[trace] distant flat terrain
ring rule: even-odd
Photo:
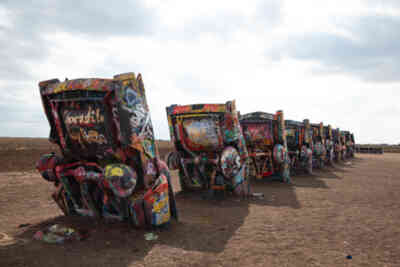
[[[0,137],[0,172],[11,171],[27,171],[32,170],[35,166],[36,162],[42,154],[52,152],[59,152],[58,146],[50,143],[47,138],[18,138]],[[165,155],[172,149],[172,144],[168,141],[158,140],[156,144],[162,159],[164,159]]]

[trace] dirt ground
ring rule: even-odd
[[[359,154],[351,161],[318,171],[313,176],[295,176],[291,186],[271,181],[252,182],[253,191],[264,193],[265,199],[239,200],[231,198],[221,201],[202,200],[198,195],[187,196],[180,194],[175,173],[174,180],[180,217],[180,221],[172,223],[169,229],[158,233],[159,237],[157,241],[147,241],[143,238],[147,230],[131,230],[126,224],[98,222],[85,218],[68,218],[63,216],[51,199],[52,187],[32,169],[40,154],[50,152],[50,146],[45,139],[8,139],[0,138],[0,266],[200,266],[393,266],[400,266],[400,154],[387,154],[379,155]],[[59,245],[47,244],[31,239],[35,232],[55,223],[59,223],[90,231],[90,237],[83,241],[74,241]],[[166,154],[168,145],[160,145],[160,154]],[[346,259],[349,254],[353,259]]]

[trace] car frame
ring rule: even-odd
[[[54,183],[56,189],[52,197],[65,215],[80,215],[128,222],[134,227],[161,227],[169,224],[172,217],[178,220],[178,215],[169,171],[165,163],[160,160],[156,151],[154,135],[144,86],[141,74],[123,73],[110,79],[96,78],[88,78],[60,81],[56,79],[39,82],[42,104],[50,126],[49,141],[59,146],[60,154],[52,153],[43,155],[37,163],[37,169],[46,180]]]
[[[290,160],[289,158],[286,140],[286,129],[283,111],[279,110],[274,114],[263,112],[254,112],[240,115],[240,123],[247,147],[250,159],[248,162],[248,175],[257,179],[262,179],[268,177],[276,177],[283,182],[290,183]]]
[[[334,161],[336,162],[340,162],[342,159],[341,149],[342,149],[341,143],[340,132],[340,128],[334,128],[336,129],[332,129],[332,134],[334,149]]]
[[[324,168],[325,164],[326,156],[327,152],[326,151],[325,142],[324,127],[322,122],[318,123],[320,124],[312,123],[311,126],[313,132],[312,136],[313,142],[313,167],[319,168],[320,169]]]
[[[288,150],[290,161],[290,173],[294,175],[300,172],[305,172],[311,175],[313,171],[312,160],[312,131],[311,126],[308,119],[304,119],[302,122],[298,121],[290,120],[285,120],[286,134],[286,138]]]
[[[247,180],[246,169],[246,165],[248,158],[248,153],[243,135],[240,126],[235,101],[229,101],[224,104],[207,104],[173,105],[167,107],[166,110],[170,132],[171,140],[174,145],[175,150],[167,155],[166,160],[168,165],[171,170],[178,170],[181,187],[184,192],[200,191],[205,192],[207,197],[212,197],[226,192],[230,192],[238,196],[248,196],[250,193],[250,185]]]
[[[334,148],[334,144],[333,133],[331,125],[326,125],[328,126],[324,126],[323,132],[324,132],[325,139],[325,143],[326,155],[325,162],[329,165],[333,165],[333,163],[335,155]]]
[[[348,131],[343,131],[345,142],[345,150],[346,158],[353,158],[354,156],[355,149],[354,134]]]

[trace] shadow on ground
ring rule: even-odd
[[[268,179],[258,180],[252,180],[252,190],[255,192],[259,192],[264,194],[264,199],[254,202],[260,205],[273,206],[288,206],[297,209],[301,208],[301,205],[297,198],[295,191],[295,187],[310,188],[318,188],[327,189],[329,188],[324,180],[325,179],[342,179],[343,173],[348,172],[347,168],[354,168],[353,164],[364,160],[357,157],[346,162],[336,163],[332,166],[327,166],[323,169],[315,169],[313,175],[305,174],[299,174],[292,177],[292,184],[288,185],[280,182]]]
[[[77,266],[82,264],[86,266],[127,266],[133,263],[144,259],[154,247],[162,251],[163,247],[177,248],[181,251],[194,251],[212,253],[219,253],[223,251],[227,243],[242,224],[249,213],[249,202],[229,198],[222,201],[214,201],[204,200],[195,196],[187,196],[177,195],[177,202],[181,217],[179,222],[173,221],[168,229],[153,231],[160,237],[155,241],[147,241],[143,238],[145,233],[150,232],[143,229],[131,229],[126,223],[107,223],[103,221],[97,222],[89,218],[77,217],[67,217],[61,216],[44,221],[39,224],[28,226],[15,235],[15,241],[7,245],[0,245],[0,266],[47,266],[51,265],[64,266]],[[79,230],[89,231],[90,237],[83,241],[71,241],[64,244],[48,244],[31,239],[37,230],[44,229],[53,224],[59,224],[66,225]]]

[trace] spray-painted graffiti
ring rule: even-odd
[[[285,121],[286,129],[286,136],[288,148],[288,152],[290,160],[290,170],[292,174],[296,174],[300,171],[305,171],[308,173],[312,173],[312,130],[310,125],[309,120],[306,119],[301,122],[299,121],[287,120]]]
[[[61,83],[56,79],[39,83],[43,104],[51,126],[51,141],[60,145],[63,157],[59,159],[53,154],[43,156],[39,162],[37,167],[43,178],[55,184],[56,188],[53,198],[66,215],[78,214],[88,216],[130,221],[134,226],[158,226],[169,222],[171,217],[178,218],[168,168],[156,158],[153,130],[141,75],[137,77],[132,73],[116,75],[113,79],[81,79],[66,81]]]
[[[225,177],[235,177],[241,169],[241,165],[240,156],[238,152],[234,147],[229,146],[224,149],[224,150],[221,155],[221,165],[222,173],[223,173]]]
[[[128,113],[130,127],[134,130],[134,134],[138,136],[143,136],[147,137],[152,138],[153,134],[153,130],[150,118],[150,114],[147,110],[146,104],[144,101],[143,97],[139,95],[137,91],[133,90],[131,87],[127,86],[123,89],[124,94],[122,98],[122,109]]]
[[[181,106],[173,105],[167,108],[167,113],[171,137],[174,142],[176,150],[168,155],[168,159],[169,169],[179,169],[180,184],[183,190],[199,190],[204,189],[213,192],[217,192],[223,190],[228,190],[236,194],[245,195],[249,192],[244,189],[246,183],[245,166],[248,156],[243,135],[240,128],[238,117],[234,101],[223,104],[204,104]]]
[[[246,141],[246,143],[263,143],[267,145],[271,145],[273,143],[272,128],[272,124],[247,124],[242,128]]]
[[[201,146],[207,148],[216,148],[220,145],[218,135],[216,122],[214,120],[207,118],[200,119],[184,119],[183,123],[183,127],[186,133],[188,138],[193,144],[197,146]]]
[[[82,150],[90,150],[93,155],[98,153],[103,154],[101,151],[106,150],[109,144],[106,135],[104,112],[104,108],[101,108],[98,103],[73,103],[69,104],[63,103],[64,105],[60,107],[63,120],[69,139],[77,153],[81,153]]]
[[[278,176],[283,182],[290,182],[289,168],[290,162],[287,151],[286,133],[282,110],[275,113],[277,114],[273,114],[262,112],[256,112],[245,114],[241,116],[240,122],[246,141],[247,148],[249,152],[250,158],[248,162],[249,175],[258,179],[270,176]]]

